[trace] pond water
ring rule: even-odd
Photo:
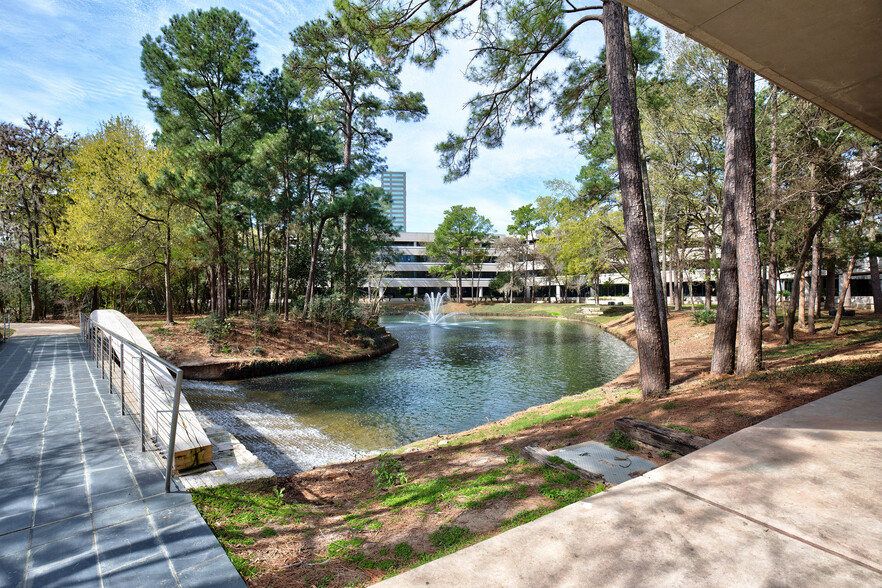
[[[399,349],[381,358],[308,371],[229,382],[185,382],[186,396],[193,409],[230,431],[280,476],[330,463],[346,461],[436,435],[462,431],[524,409],[596,387],[618,376],[634,361],[635,353],[628,345],[595,327],[568,321],[491,319],[462,322],[446,327],[418,323],[414,317],[390,317],[381,321],[400,343]]]

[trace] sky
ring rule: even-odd
[[[299,0],[209,1],[117,0],[95,1],[71,0],[4,0],[0,32],[0,120],[20,123],[29,112],[48,120],[62,119],[64,132],[83,134],[96,130],[100,122],[117,115],[128,115],[151,134],[157,127],[141,93],[147,88],[140,65],[140,41],[146,34],[156,36],[173,15],[218,6],[239,11],[254,29],[262,71],[282,66],[283,56],[291,51],[290,32],[299,25],[324,15],[331,6],[331,1],[310,2]],[[510,211],[549,193],[544,182],[554,179],[574,180],[583,162],[569,137],[556,135],[550,122],[532,130],[510,129],[502,149],[481,152],[468,177],[445,185],[434,147],[450,131],[461,132],[468,114],[463,104],[479,90],[462,76],[470,55],[467,46],[460,42],[447,45],[450,50],[432,72],[407,65],[402,73],[402,89],[423,92],[430,115],[421,122],[401,123],[387,118],[382,124],[393,133],[393,139],[383,152],[389,170],[407,172],[407,230],[431,232],[440,224],[444,211],[454,205],[475,206],[478,212],[491,220],[497,232],[504,232],[511,220]],[[597,23],[581,27],[575,46],[583,56],[595,57],[602,44],[602,30]]]

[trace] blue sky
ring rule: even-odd
[[[146,87],[140,65],[140,40],[145,34],[157,35],[172,15],[217,5],[237,10],[249,21],[259,45],[258,55],[264,72],[281,65],[283,55],[290,51],[289,32],[306,21],[322,16],[330,8],[331,2],[304,2],[279,0],[188,2],[141,0],[95,1],[69,0],[5,0],[0,25],[0,120],[19,122],[30,112],[48,120],[63,119],[65,131],[84,134],[95,129],[100,121],[119,114],[130,116],[150,133],[157,128],[141,94]],[[511,130],[502,149],[482,152],[469,177],[445,185],[434,147],[450,130],[461,131],[467,114],[462,105],[478,90],[461,76],[469,57],[467,45],[452,43],[450,52],[430,73],[408,65],[402,75],[404,90],[424,92],[430,116],[418,123],[384,122],[395,138],[385,151],[388,169],[407,172],[407,230],[433,232],[447,208],[456,204],[471,205],[492,221],[497,231],[504,231],[510,220],[510,211],[547,193],[543,182],[552,179],[574,179],[582,163],[569,138],[555,135],[549,123],[536,130]],[[602,42],[601,26],[586,26],[576,45],[583,55],[595,56]]]

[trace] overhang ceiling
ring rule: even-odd
[[[814,103],[882,140],[882,0],[620,0],[625,4],[735,61],[781,87]]]

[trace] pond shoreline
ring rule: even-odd
[[[214,358],[198,361],[182,362],[178,366],[184,370],[184,379],[205,381],[228,380],[235,380],[294,372],[368,360],[387,354],[398,348],[399,343],[390,333],[384,333],[379,347],[355,355],[336,356],[320,352],[301,357],[283,359],[253,360]]]

